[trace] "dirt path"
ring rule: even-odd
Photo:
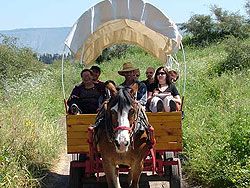
[[[61,156],[59,160],[56,164],[47,175],[45,183],[42,187],[43,188],[69,188],[68,182],[69,180],[69,166],[71,159],[71,155],[66,154],[66,150]],[[169,182],[160,177],[151,175],[151,173],[147,173],[143,172],[140,182],[140,188],[169,188]],[[106,183],[102,183],[104,182],[102,181],[95,187],[107,187]],[[120,178],[122,182],[124,182],[126,177],[126,175],[121,175]],[[183,188],[188,188],[184,181],[183,183]],[[105,179],[104,177],[101,179]]]
[[[71,155],[66,154],[66,150],[64,153],[62,153],[60,158],[58,162],[55,162],[56,165],[52,168],[50,172],[48,172],[47,176],[46,176],[44,181],[45,181],[44,185],[42,185],[42,188],[68,188],[69,172],[69,166],[71,159]]]

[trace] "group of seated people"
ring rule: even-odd
[[[173,70],[168,71],[165,67],[160,67],[155,71],[153,67],[149,67],[146,71],[146,75],[147,79],[143,81],[138,80],[140,73],[139,69],[134,67],[132,63],[128,62],[123,64],[122,70],[118,71],[118,74],[125,77],[125,81],[120,85],[129,87],[136,82],[138,85],[138,91],[136,95],[136,99],[147,111],[154,112],[166,112],[177,111],[180,109],[181,101],[180,96],[176,87],[175,84],[178,78],[177,72]],[[69,114],[88,114],[97,113],[103,101],[108,98],[106,90],[105,83],[99,80],[101,72],[100,68],[97,66],[93,66],[89,69],[82,70],[81,74],[82,82],[74,88],[67,102]],[[113,84],[115,83],[111,81]]]

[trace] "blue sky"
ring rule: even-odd
[[[2,0],[1,4],[0,19],[0,30],[8,30],[22,28],[33,28],[56,27],[67,27],[72,26],[77,19],[84,12],[89,8],[99,2],[101,0]],[[226,10],[235,12],[239,10],[241,15],[246,15],[244,7],[246,0],[174,0],[144,0],[150,3],[159,8],[162,12],[168,16],[174,21],[178,23],[185,22],[194,14],[210,14],[209,7],[214,4]]]

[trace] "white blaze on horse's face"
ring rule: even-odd
[[[130,135],[129,130],[117,130],[115,134],[115,144],[117,152],[122,153],[127,152],[130,144]],[[118,105],[116,105],[110,110],[115,110],[117,113],[118,118],[117,119],[118,127],[127,127],[128,129],[130,128],[130,124],[128,116],[129,111],[131,107],[129,106],[124,107],[121,114],[118,110]]]

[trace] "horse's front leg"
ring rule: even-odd
[[[128,175],[129,181],[129,188],[139,188],[139,180],[141,173],[143,169],[143,160],[141,161],[137,161],[137,163],[135,163],[132,165]]]
[[[119,172],[117,168],[116,170],[116,167],[113,163],[112,165],[112,161],[104,160],[103,161],[103,166],[106,177],[106,178],[108,185],[109,188],[122,188],[120,187],[119,178]]]

